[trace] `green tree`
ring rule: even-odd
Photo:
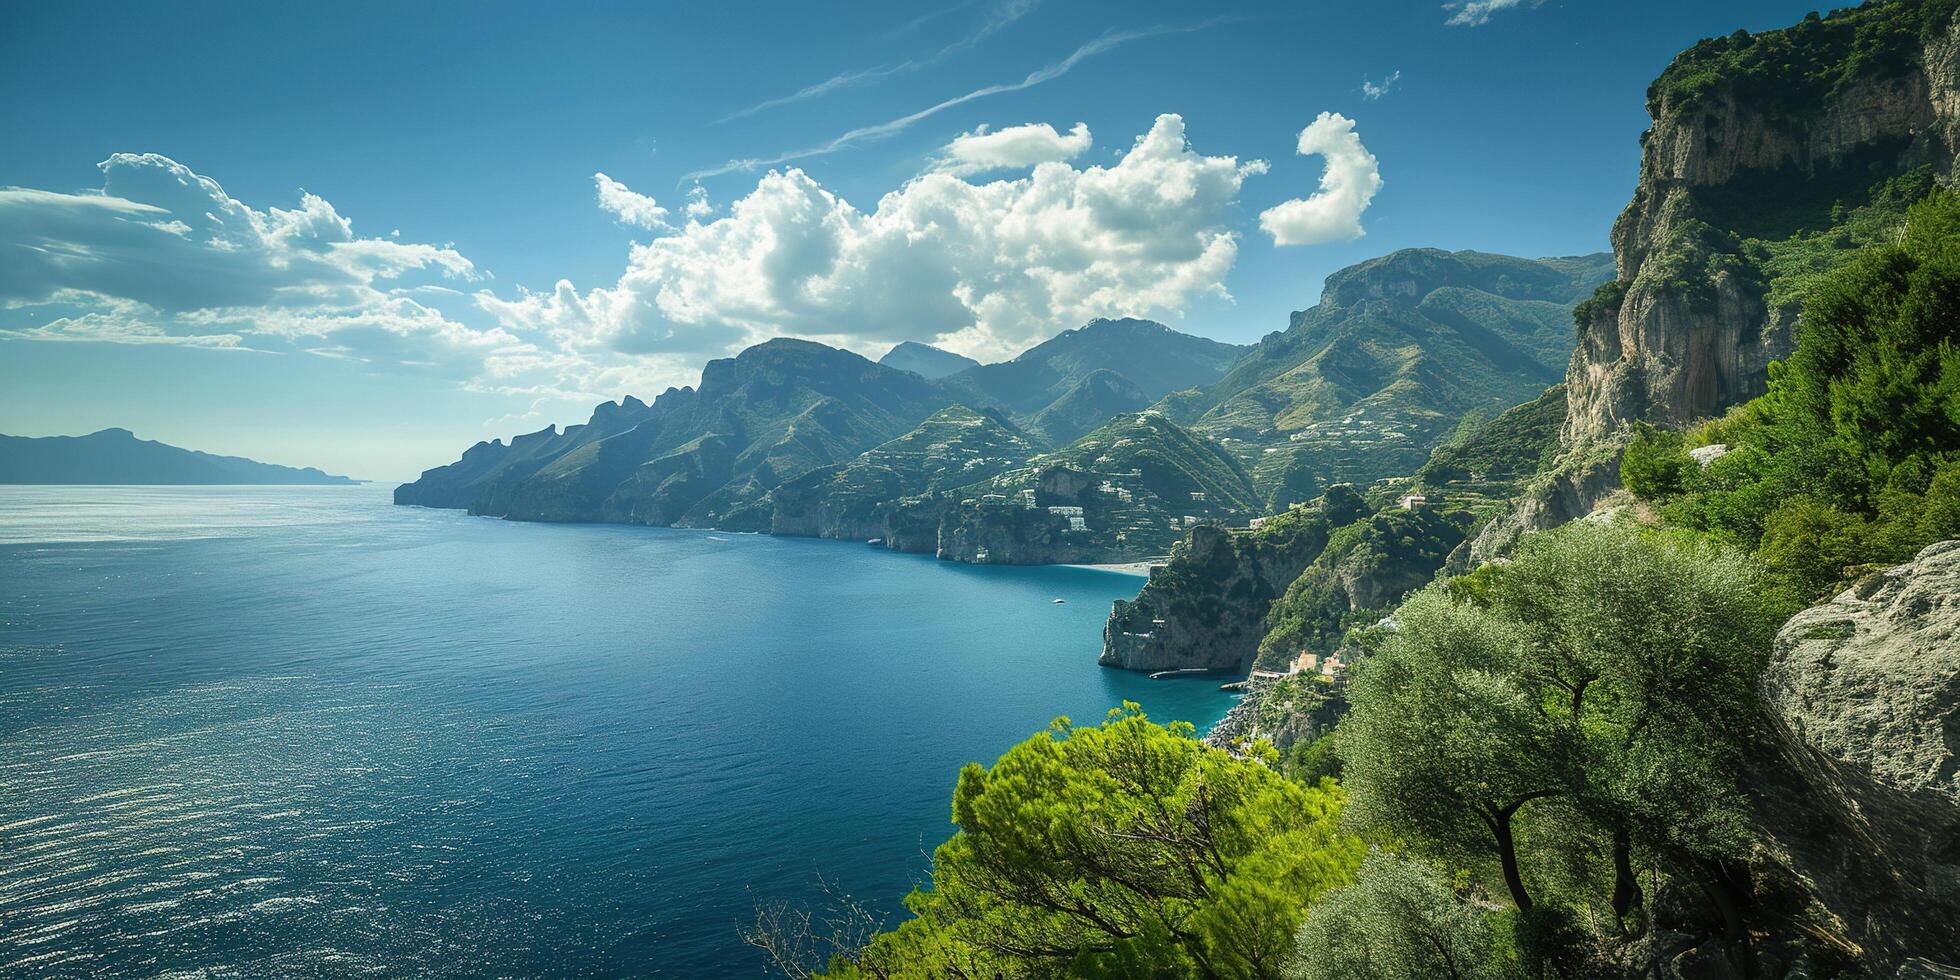
[[[1484,569],[1462,586],[1427,588],[1395,613],[1396,628],[1375,657],[1359,666],[1349,694],[1354,708],[1335,733],[1356,813],[1366,824],[1465,866],[1493,860],[1517,909],[1533,912],[1533,876],[1590,905],[1593,879],[1613,882],[1602,906],[1623,917],[1641,902],[1635,867],[1640,856],[1671,871],[1719,885],[1718,864],[1745,845],[1744,806],[1735,780],[1758,720],[1754,689],[1776,621],[1745,558],[1704,541],[1587,522],[1526,538],[1511,561]],[[1528,815],[1545,823],[1533,840],[1578,842],[1605,861],[1598,873],[1560,871],[1569,854],[1526,855],[1517,824]]]
[[[1270,746],[1260,758],[1242,759],[1194,740],[1189,724],[1151,724],[1134,704],[1127,704],[1097,728],[1075,728],[1064,720],[1006,753],[990,770],[973,764],[961,772],[952,810],[960,830],[935,853],[932,886],[907,898],[914,917],[833,966],[831,976],[888,978],[961,976],[1036,977],[1064,975],[1255,978],[1278,977],[1307,906],[1318,894],[1351,881],[1366,849],[1337,826],[1344,795],[1331,781],[1311,788],[1279,776]]]
[[[1288,975],[1295,980],[1491,980],[1514,974],[1513,965],[1499,956],[1490,916],[1462,900],[1433,865],[1407,856],[1376,849],[1367,856],[1353,885],[1329,893],[1313,905],[1298,935],[1295,964]]]

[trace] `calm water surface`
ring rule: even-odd
[[[962,762],[990,760],[1061,713],[1092,722],[1124,698],[1142,702],[1153,717],[1211,724],[1230,706],[1213,681],[1157,681],[1094,666],[1109,600],[1134,594],[1141,579],[1086,570],[974,568],[839,543],[647,528],[525,525],[388,505],[388,488],[0,488],[0,975],[390,976],[569,975],[757,976],[762,965],[738,938],[758,901],[814,897],[820,876],[892,913],[948,833],[948,794]]]

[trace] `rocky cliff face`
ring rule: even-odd
[[[1156,570],[1134,601],[1116,601],[1105,629],[1100,665],[1143,671],[1195,668],[1238,673],[1250,668],[1266,630],[1266,617],[1275,601],[1324,553],[1334,527],[1349,525],[1367,513],[1365,502],[1350,486],[1333,487],[1314,507],[1293,509],[1248,532],[1205,526],[1195,527],[1173,548],[1168,563]]]
[[[1880,3],[1755,37],[1744,34],[1705,42],[1679,57],[1649,93],[1653,126],[1644,138],[1639,186],[1611,233],[1618,278],[1582,309],[1581,336],[1568,371],[1568,445],[1596,439],[1635,419],[1670,424],[1704,418],[1763,392],[1767,361],[1788,353],[1793,343],[1795,304],[1770,305],[1770,280],[1745,242],[1827,227],[1835,205],[1855,201],[1875,180],[1925,164],[1950,175],[1960,143],[1960,26],[1939,4]],[[1759,67],[1783,63],[1773,74]]]
[[[1155,573],[1134,601],[1117,600],[1105,628],[1100,665],[1142,671],[1195,668],[1239,673],[1249,668],[1263,633],[1263,620],[1270,605],[1325,547],[1327,531],[1323,519],[1295,517],[1305,525],[1295,533],[1271,538],[1206,526],[1195,528],[1173,550],[1169,563]]]
[[[1765,916],[1783,916],[1792,926],[1770,934],[1805,937],[1813,961],[1836,958],[1858,976],[1960,976],[1960,540],[1925,548],[1913,562],[1874,576],[1833,600],[1796,615],[1780,632],[1762,688],[1782,745],[1754,788],[1764,843],[1752,865]]]

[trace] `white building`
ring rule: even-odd
[[[1056,505],[1046,508],[1051,515],[1074,518],[1083,516],[1085,510],[1080,506],[1068,506]]]
[[[1416,511],[1424,507],[1428,502],[1425,495],[1417,494],[1408,494],[1397,498],[1397,506],[1408,511]]]

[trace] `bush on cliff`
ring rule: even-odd
[[[1647,430],[1629,445],[1622,475],[1635,494],[1660,502],[1668,520],[1757,551],[1788,611],[1817,599],[1863,564],[1902,562],[1928,543],[1960,534],[1960,193],[1937,191],[1910,209],[1903,232],[1894,242],[1870,248],[1820,281],[1806,306],[1797,347],[1788,360],[1771,368],[1767,394],[1686,435]],[[1729,451],[1704,466],[1687,457],[1691,447],[1725,444]]]
[[[1156,725],[1129,703],[1098,727],[1076,728],[1064,719],[1003,755],[991,769],[971,764],[960,775],[952,808],[959,831],[935,852],[932,886],[907,898],[915,917],[831,964],[830,977],[1051,976],[1277,978],[1290,954],[1294,933],[1314,897],[1351,881],[1366,849],[1337,825],[1345,797],[1331,781],[1312,788],[1280,777],[1269,747],[1262,758],[1238,758],[1194,740],[1189,724]]]

